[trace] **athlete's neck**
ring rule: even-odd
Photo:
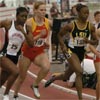
[[[15,23],[15,25],[20,25],[24,26],[24,24],[16,20]]]
[[[38,17],[39,16],[34,16],[35,21],[36,23],[41,25],[42,24],[44,23],[44,18]]]
[[[81,24],[86,24],[87,20],[85,20],[77,19],[77,22]]]

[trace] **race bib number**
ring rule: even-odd
[[[74,39],[74,46],[80,46],[78,47],[85,46],[85,42],[84,42],[83,38],[77,37]]]
[[[39,47],[44,45],[45,39],[39,39],[34,43],[34,47],[35,46]]]
[[[22,43],[16,42],[9,42],[7,49],[7,54],[16,55],[17,55],[18,51],[20,50],[21,44]]]

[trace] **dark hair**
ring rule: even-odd
[[[100,11],[96,11],[95,13],[94,11],[94,17],[99,14],[100,14]]]
[[[18,7],[16,10],[16,16],[23,12],[28,12],[26,13],[30,12],[24,7]]]
[[[72,7],[70,11],[71,11],[71,16],[76,16],[76,15],[73,10],[75,8],[76,10],[76,5],[72,6]]]
[[[77,12],[80,12],[81,9],[88,6],[81,4],[77,4],[76,7]]]

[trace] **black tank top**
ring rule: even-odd
[[[82,47],[86,45],[85,41],[84,43],[84,38],[89,38],[90,30],[89,26],[90,24],[87,20],[86,26],[82,29],[79,28],[75,20],[73,23],[73,29],[71,33],[71,38],[69,42],[69,45],[75,47]],[[70,44],[70,42],[71,42],[71,43]]]
[[[90,33],[89,24],[89,22],[87,22],[85,27],[83,29],[79,29],[77,23],[75,21],[73,22],[74,26],[72,33],[73,38],[78,37],[76,36],[83,37],[87,37],[88,38]]]

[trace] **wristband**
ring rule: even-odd
[[[68,60],[71,56],[71,54],[69,53],[65,53],[65,56]]]

